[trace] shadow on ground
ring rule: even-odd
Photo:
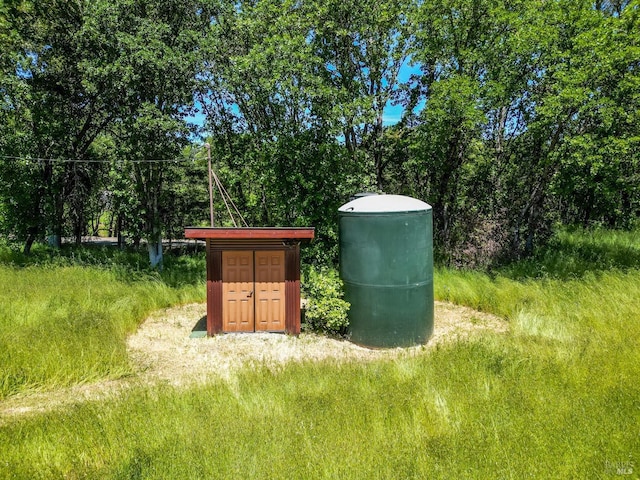
[[[190,338],[199,338],[207,336],[207,316],[205,315],[198,320],[194,326],[191,331]]]

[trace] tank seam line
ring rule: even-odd
[[[362,283],[349,281],[342,279],[345,284],[361,286],[372,287],[395,288],[404,288],[418,286],[423,286],[432,283],[432,281],[428,281],[416,283],[412,283],[408,285],[379,285]]]

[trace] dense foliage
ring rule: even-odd
[[[345,335],[349,324],[348,317],[349,303],[344,299],[343,284],[336,269],[317,269],[310,265],[305,269],[302,287],[302,293],[307,302],[304,309],[304,319],[303,328],[307,331],[313,331],[333,335]]]
[[[251,225],[315,225],[319,240],[308,255],[320,263],[336,259],[336,208],[358,190],[372,190],[412,195],[433,204],[437,247],[448,262],[468,265],[528,254],[556,223],[631,227],[640,211],[640,3],[636,0],[586,2],[575,0],[447,0],[436,2],[409,0],[269,0],[254,2],[215,0],[71,0],[3,0],[0,9],[0,226],[4,234],[25,242],[27,252],[33,240],[96,232],[100,224],[137,242],[141,237],[158,246],[162,236],[177,236],[186,223],[207,223],[205,159],[201,150],[192,145],[196,128],[188,123],[189,113],[198,105],[206,117],[204,133],[211,144],[215,168]],[[384,108],[394,102],[404,110],[398,122],[385,121]],[[194,159],[190,161],[148,163],[148,160]]]

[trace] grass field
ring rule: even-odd
[[[435,279],[436,297],[500,315],[511,323],[508,334],[488,334],[426,351],[423,355],[371,362],[291,364],[275,372],[266,369],[242,370],[229,381],[215,380],[201,387],[140,386],[112,399],[81,403],[64,410],[9,420],[0,429],[0,478],[543,478],[622,478],[639,478],[640,459],[640,236],[636,233],[562,231],[548,247],[534,258],[491,273],[437,269]],[[186,260],[165,269],[166,281],[124,261],[105,268],[103,260],[86,262],[83,266],[53,264],[0,267],[0,287],[17,301],[0,300],[2,346],[12,353],[0,352],[3,378],[15,378],[3,394],[127,374],[124,338],[151,309],[203,296],[201,280],[195,275],[198,259]],[[83,335],[68,341],[68,325],[48,341],[41,338],[51,322],[43,311],[62,304],[56,323],[86,325]],[[91,369],[76,368],[77,362],[48,363],[58,349],[77,359],[79,351],[95,352]],[[109,326],[112,338],[105,338],[86,311],[100,304],[101,321]],[[5,374],[5,370],[29,372],[31,365],[41,365],[27,382]],[[102,354],[105,343],[112,356]],[[36,294],[29,288],[42,283]]]
[[[130,374],[125,342],[126,336],[134,331],[149,312],[174,304],[204,300],[205,257],[168,258],[167,267],[161,275],[146,269],[144,256],[101,248],[69,249],[53,255],[45,249],[36,250],[33,257],[26,258],[5,248],[0,250],[0,392],[0,400],[9,395],[35,389],[48,389],[106,378],[117,378]]]

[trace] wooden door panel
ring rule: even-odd
[[[255,251],[255,325],[256,331],[285,331],[285,284],[284,251]]]
[[[249,332],[254,331],[254,268],[252,251],[223,251],[222,256],[223,267],[222,272],[223,294],[222,305],[223,331],[230,332]]]

